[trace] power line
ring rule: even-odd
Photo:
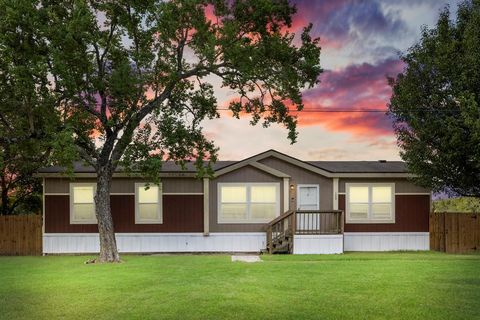
[[[389,110],[369,109],[362,109],[364,110],[356,109],[349,109],[345,110],[337,109],[328,110],[322,109],[306,109],[300,110],[292,109],[288,111],[291,112],[302,112],[323,113],[385,113]],[[225,108],[219,108],[216,110],[227,111],[231,111],[231,109]]]
[[[304,109],[302,110],[290,109],[289,112],[296,112],[327,113],[382,113],[386,113],[390,110],[372,109]],[[457,109],[423,109],[419,108],[413,109],[413,108],[408,111],[412,111],[435,112],[448,112],[457,113],[461,111]],[[226,111],[232,111],[228,108],[217,108],[217,110]],[[240,110],[243,111],[245,110]]]

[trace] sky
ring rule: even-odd
[[[403,70],[404,66],[398,56],[419,40],[421,26],[434,26],[442,9],[448,4],[454,15],[458,1],[432,0],[296,0],[297,12],[293,19],[292,31],[299,33],[309,22],[313,23],[312,35],[321,39],[321,65],[324,71],[319,77],[320,82],[315,88],[303,91],[304,107],[309,110],[322,109],[341,110],[376,109],[385,110],[391,94],[391,90],[387,82],[387,76],[395,76]],[[266,129],[261,126],[253,127],[249,125],[249,118],[234,119],[227,111],[220,119],[209,120],[204,123],[205,133],[220,148],[219,160],[239,160],[269,149],[274,149],[304,160],[400,160],[399,151],[390,119],[383,113],[304,112],[299,114],[298,123],[299,138],[292,146],[287,138],[287,129],[275,124]],[[219,97],[219,105],[235,98],[235,93],[222,88]]]

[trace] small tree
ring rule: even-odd
[[[302,109],[301,89],[315,85],[320,72],[318,39],[312,39],[309,34],[311,26],[306,27],[294,46],[294,35],[287,32],[296,9],[285,0],[251,0],[93,1],[47,1],[31,3],[37,11],[38,30],[37,41],[46,45],[46,66],[49,71],[50,91],[56,98],[56,109],[62,121],[61,131],[54,143],[55,157],[62,163],[71,165],[72,160],[79,157],[92,166],[97,174],[97,188],[95,201],[100,240],[100,262],[119,262],[110,207],[110,186],[113,173],[119,165],[128,170],[137,169],[154,182],[158,182],[162,160],[173,160],[183,164],[187,160],[195,160],[199,176],[210,173],[210,165],[204,165],[204,161],[215,161],[217,149],[202,133],[201,120],[218,117],[214,86],[215,82],[238,93],[238,99],[228,105],[236,117],[243,112],[252,114],[252,125],[261,122],[266,127],[273,123],[284,124],[288,129],[288,137],[293,143],[296,138],[296,119],[289,112],[289,108]]]
[[[2,14],[0,21],[0,174],[0,215],[15,214],[19,208],[30,212],[41,209],[39,195],[41,191],[41,185],[39,180],[32,177],[38,168],[46,164],[49,154],[49,145],[52,137],[52,133],[58,125],[57,118],[51,107],[54,102],[48,86],[45,50],[45,46],[41,41],[37,41],[38,33],[38,21],[37,12],[31,3],[14,1],[10,2],[0,1],[0,10]]]
[[[480,197],[480,0],[465,1],[459,6],[456,21],[451,22],[448,7],[441,13],[435,29],[423,29],[421,40],[407,51],[402,59],[406,65],[405,71],[395,79],[391,79],[393,92],[389,106],[402,156],[412,173],[416,175],[415,179],[420,185],[431,188],[435,191],[446,191],[456,195]]]

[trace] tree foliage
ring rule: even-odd
[[[444,191],[459,195],[480,197],[480,1],[474,0],[460,3],[455,21],[451,20],[448,7],[442,12],[435,27],[431,29],[424,28],[419,42],[409,49],[402,57],[406,67],[404,72],[391,81],[393,92],[389,106],[389,113],[393,117],[395,130],[403,159],[407,162],[410,171],[416,175],[416,182],[435,191]]]
[[[453,212],[464,213],[462,212],[469,213],[480,213],[480,199],[471,197],[461,197],[457,198],[441,199],[433,201],[433,208],[434,212]]]
[[[187,159],[196,159],[200,175],[206,173],[203,160],[216,160],[216,147],[202,133],[201,120],[218,116],[212,76],[220,78],[223,86],[238,92],[240,99],[231,103],[230,107],[237,116],[242,112],[252,113],[254,124],[263,119],[264,126],[274,123],[284,124],[289,129],[289,137],[292,142],[296,140],[295,119],[288,113],[288,107],[302,109],[301,90],[306,84],[315,85],[320,70],[318,41],[310,38],[307,28],[303,34],[301,47],[293,47],[293,35],[283,31],[291,22],[291,16],[296,10],[285,1],[209,1],[165,1],[97,1],[87,2],[69,1],[60,3],[44,1],[46,20],[45,36],[50,43],[48,56],[51,61],[55,90],[61,103],[59,107],[65,122],[65,138],[71,137],[72,141],[64,141],[60,149],[63,158],[81,158],[99,170],[111,171],[120,163],[128,169],[135,165],[156,181],[163,158],[182,162]],[[213,11],[215,18],[205,16],[206,8]]]
[[[114,171],[120,166],[125,170],[140,170],[149,181],[158,182],[163,160],[173,160],[183,165],[188,160],[195,161],[199,177],[211,173],[210,162],[216,161],[217,147],[204,135],[201,124],[204,119],[219,117],[215,83],[237,93],[237,98],[230,102],[229,107],[237,118],[244,113],[251,114],[253,124],[261,123],[266,127],[273,123],[284,125],[288,130],[288,137],[292,143],[297,139],[296,118],[289,113],[290,109],[303,109],[301,90],[315,85],[321,70],[319,63],[320,51],[318,40],[310,37],[311,24],[298,37],[288,32],[295,9],[287,0],[211,0],[81,1],[43,1],[20,2],[28,9],[22,11],[16,1],[5,1],[7,10],[12,10],[26,22],[29,14],[35,15],[28,26],[34,30],[34,42],[41,50],[39,61],[42,70],[40,84],[46,83],[45,87],[59,121],[57,133],[51,145],[53,159],[71,168],[72,161],[81,158],[97,171],[96,214],[99,225],[101,251],[100,261],[118,261],[109,201],[110,182]]]
[[[37,11],[27,1],[13,1],[9,2],[1,1],[0,8],[2,15],[0,21],[0,189],[1,193],[0,206],[0,214],[28,213],[32,211],[40,212],[39,194],[41,190],[40,180],[33,178],[33,173],[47,161],[49,153],[52,134],[56,129],[57,121],[47,78],[48,73],[45,53],[46,47],[38,39],[38,24]]]

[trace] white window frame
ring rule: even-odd
[[[89,186],[93,186],[93,191],[94,195],[93,196],[95,197],[97,187],[96,183],[70,183],[69,186],[69,191],[70,213],[70,224],[98,224],[98,223],[95,212],[96,207],[95,202],[95,198],[93,202],[94,208],[94,219],[84,220],[86,219],[76,219],[74,213],[74,188],[76,187]]]
[[[317,196],[317,204],[316,202],[317,207],[318,208],[314,210],[320,210],[320,188],[319,184],[298,184],[297,187],[297,201],[296,205],[297,211],[299,207],[300,195],[300,189],[303,187],[309,187],[316,188]]]
[[[346,223],[355,224],[391,224],[395,223],[395,183],[345,183],[345,197],[346,219]],[[391,187],[391,217],[388,219],[374,219],[372,212],[372,187]],[[368,187],[368,219],[355,219],[350,217],[350,204],[349,200],[350,188],[351,186],[356,187]]]
[[[139,191],[138,193],[139,188],[145,188],[149,183],[135,183],[135,224],[163,224],[163,200],[162,183],[158,184],[158,185],[151,183],[148,185],[154,186],[158,186],[158,200],[157,219],[141,219],[140,215],[139,206]]]
[[[280,183],[276,182],[258,182],[254,183],[217,183],[217,223],[222,224],[263,224],[268,222],[280,215]],[[271,219],[250,219],[251,193],[251,186],[275,186],[276,190],[276,215]],[[247,219],[223,219],[221,211],[221,189],[223,186],[246,187],[246,197],[247,215]]]

